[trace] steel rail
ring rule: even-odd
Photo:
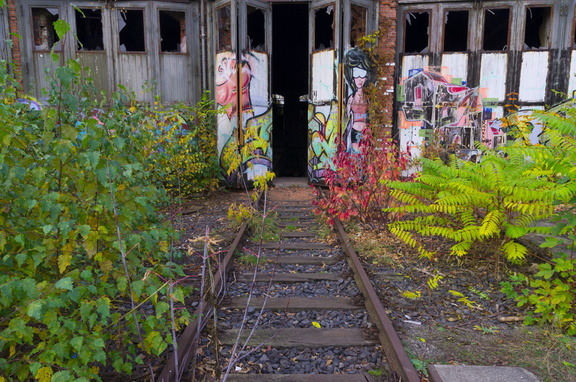
[[[194,313],[195,319],[191,321],[182,334],[178,337],[176,351],[172,352],[159,376],[156,378],[156,382],[172,382],[180,380],[185,369],[191,360],[190,356],[196,354],[198,339],[200,334],[198,329],[204,327],[206,323],[209,319],[214,308],[213,297],[206,293],[202,300]],[[233,242],[229,248],[213,280],[214,290],[221,290],[222,283],[226,281],[227,271],[232,263],[232,259],[236,250],[239,246],[246,232],[248,222],[244,222],[240,228]]]
[[[362,292],[365,298],[365,304],[371,319],[378,327],[378,335],[391,368],[405,382],[420,382],[420,378],[416,370],[406,352],[395,329],[380,300],[350,241],[340,220],[335,219],[335,226],[339,239],[341,245],[347,256],[348,263],[354,271],[354,278],[359,288]]]
[[[421,382],[418,373],[412,364],[380,300],[349,239],[341,222],[336,218],[335,228],[341,245],[347,256],[347,260],[354,272],[355,281],[365,297],[365,304],[370,317],[378,328],[378,337],[391,368],[403,382]],[[214,296],[210,296],[207,292],[194,313],[195,319],[191,321],[184,331],[179,337],[177,343],[177,351],[173,351],[169,357],[162,371],[154,382],[176,382],[180,380],[187,366],[196,352],[200,333],[198,329],[204,327],[209,319],[214,308]],[[233,257],[246,233],[247,223],[245,222],[240,228],[226,254],[214,279],[214,290],[221,290],[222,283],[226,281],[226,275],[229,268],[232,264]]]

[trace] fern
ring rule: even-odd
[[[526,253],[528,252],[527,248],[523,245],[519,243],[513,241],[509,241],[502,246],[502,250],[507,260],[513,263],[521,263],[525,258]]]
[[[432,250],[424,248],[415,235],[441,237],[454,241],[450,254],[454,256],[464,256],[478,243],[490,241],[494,246],[493,251],[495,258],[502,255],[511,262],[520,262],[526,257],[527,249],[513,240],[532,232],[547,233],[547,229],[532,227],[535,221],[551,217],[554,213],[554,200],[564,201],[576,195],[576,183],[571,182],[559,183],[549,170],[542,169],[529,157],[539,153],[538,158],[552,158],[551,150],[530,148],[526,153],[517,147],[507,151],[507,158],[487,150],[481,163],[465,162],[453,156],[448,164],[439,160],[421,159],[423,172],[412,182],[394,183],[392,194],[398,200],[399,206],[390,209],[419,215],[411,220],[394,222],[389,225],[392,232],[422,253],[435,254]]]

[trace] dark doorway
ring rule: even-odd
[[[273,169],[277,177],[305,177],[307,162],[307,107],[309,51],[308,14],[308,3],[303,3],[290,4],[274,4],[272,12],[273,17],[272,62],[272,92],[275,96],[273,115],[273,131],[272,135],[274,164]]]

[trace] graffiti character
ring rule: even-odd
[[[217,71],[216,80],[216,92],[215,99],[218,105],[224,109],[229,119],[238,111],[238,98],[237,89],[238,85],[237,72],[237,62],[236,55],[232,52],[225,52],[220,60]],[[250,91],[250,83],[252,75],[251,70],[251,65],[247,59],[242,59],[242,70],[240,82],[241,88],[242,106],[242,110],[249,113],[249,117],[253,116],[251,108]]]
[[[347,122],[343,138],[347,152],[358,152],[358,143],[362,138],[368,122],[368,103],[365,97],[364,90],[365,86],[373,82],[374,78],[374,66],[372,61],[363,49],[353,48],[346,52],[344,59],[344,73],[346,81],[351,89],[351,93],[346,100],[346,112]]]
[[[335,119],[337,119],[337,104],[333,102],[327,111],[325,106],[318,109],[313,105],[309,105],[309,113],[312,117],[308,122],[310,137],[309,135],[308,173],[310,181],[314,183],[321,183],[329,161],[336,151],[337,142],[337,132]]]
[[[219,108],[225,112],[218,116],[218,148],[221,168],[225,179],[231,186],[241,186],[245,176],[247,180],[254,180],[256,176],[263,175],[271,169],[271,156],[272,152],[270,143],[271,121],[271,112],[269,107],[261,112],[257,113],[252,101],[254,97],[251,93],[251,84],[255,75],[266,78],[267,73],[260,73],[257,68],[254,74],[254,67],[258,68],[259,61],[255,53],[245,53],[241,55],[239,63],[235,52],[224,52],[218,54],[217,59],[218,65],[216,75],[216,92],[215,99]],[[241,134],[238,134],[239,121],[242,124]],[[241,70],[237,69],[240,62]],[[267,67],[263,63],[260,67]]]

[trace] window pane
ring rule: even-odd
[[[333,48],[333,40],[334,32],[333,34],[334,22],[334,5],[330,5],[325,7],[321,8],[315,10],[315,27],[314,46],[315,50],[320,50],[329,49]]]
[[[429,44],[429,19],[430,21],[429,12],[406,12],[405,35],[405,53],[427,53]]]
[[[159,11],[160,26],[161,48],[162,53],[163,52],[187,53],[186,38],[186,31],[185,12],[171,11]]]
[[[59,14],[58,9],[52,8],[32,8],[33,29],[34,43],[34,51],[45,51],[50,50],[54,47],[55,50],[60,50],[59,39],[55,31],[53,23],[59,19]]]
[[[360,41],[362,37],[366,36],[367,9],[364,7],[358,5],[352,4],[351,7],[351,14],[350,37],[350,44],[352,47],[357,46]]]
[[[218,24],[218,44],[217,51],[232,51],[231,21],[231,14],[230,5],[220,8],[216,11]]]
[[[444,34],[444,52],[465,52],[468,48],[468,23],[469,11],[447,11],[446,16]]]
[[[120,51],[125,52],[145,52],[144,28],[143,15],[143,10],[118,10],[118,18],[120,46]]]
[[[497,51],[508,50],[509,20],[509,9],[487,9],[485,12],[484,33],[483,48],[486,51]]]
[[[544,49],[550,47],[550,34],[551,12],[551,7],[530,7],[526,9],[526,21],[525,28],[524,49]]]
[[[265,19],[264,10],[250,6],[248,6],[247,9],[248,16],[247,19],[247,33],[248,31],[247,40],[248,38],[247,45],[248,49],[252,50],[263,51],[265,50]]]
[[[95,10],[93,9],[75,9],[77,41],[77,50],[92,51],[100,51],[104,50],[102,20],[102,14],[100,9]]]

